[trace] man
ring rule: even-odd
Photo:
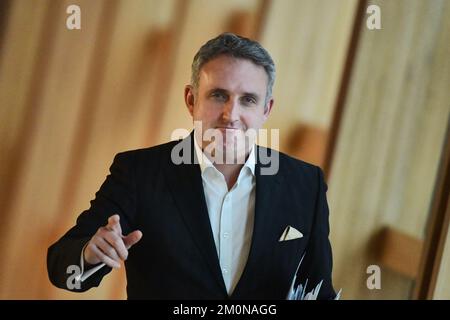
[[[332,264],[326,195],[327,187],[319,168],[274,151],[254,145],[255,135],[248,134],[261,128],[273,108],[272,88],[275,75],[275,67],[270,55],[257,42],[229,33],[225,33],[209,41],[200,48],[193,61],[191,84],[186,86],[184,94],[187,107],[194,120],[194,131],[185,139],[145,149],[120,153],[115,157],[108,176],[88,209],[78,217],[76,225],[48,249],[48,273],[53,284],[61,288],[84,291],[99,284],[105,275],[125,261],[128,299],[286,299],[294,279],[311,290],[321,283],[318,298],[331,299],[335,297],[331,276]],[[81,277],[77,277],[77,286],[69,285],[71,278],[70,266],[77,266]],[[263,171],[275,163],[276,170]]]

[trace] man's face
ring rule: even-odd
[[[201,122],[203,133],[210,128],[223,134],[223,148],[225,152],[234,145],[236,137],[240,137],[250,129],[260,129],[269,116],[274,101],[271,97],[265,102],[267,87],[268,77],[263,67],[257,65],[249,60],[233,58],[228,56],[222,55],[204,64],[200,71],[198,89],[196,93],[190,84],[185,89],[185,101],[193,120]],[[202,141],[202,148],[206,148],[210,141]],[[199,128],[195,127],[197,132]]]

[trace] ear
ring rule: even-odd
[[[193,89],[192,85],[186,85],[185,88],[184,93],[184,97],[185,103],[188,109],[192,117],[193,115],[195,100],[194,87]]]
[[[264,113],[264,121],[266,121],[269,116],[273,106],[274,102],[274,101],[273,97],[270,97],[270,98],[265,106]]]

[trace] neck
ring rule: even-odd
[[[227,185],[229,191],[237,181],[241,168],[242,170],[243,164],[214,164],[214,165],[217,169],[219,171],[224,175]]]
[[[207,152],[205,152],[205,148],[201,148],[199,151],[203,152],[204,156],[205,156],[212,162],[214,166],[218,171],[222,173],[226,181],[228,189],[229,191],[233,187],[237,180],[239,176],[241,170],[244,165],[243,163],[229,164],[219,164],[215,163],[213,156]],[[247,151],[245,155],[245,160],[246,162],[250,154],[250,151]],[[197,137],[195,137],[197,146],[202,144],[198,142]],[[202,141],[200,138],[199,140],[201,143]]]

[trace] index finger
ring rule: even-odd
[[[117,214],[113,215],[108,218],[108,223],[106,226],[106,228],[115,232],[119,234],[120,235],[122,235],[122,232],[120,224],[120,216]]]

